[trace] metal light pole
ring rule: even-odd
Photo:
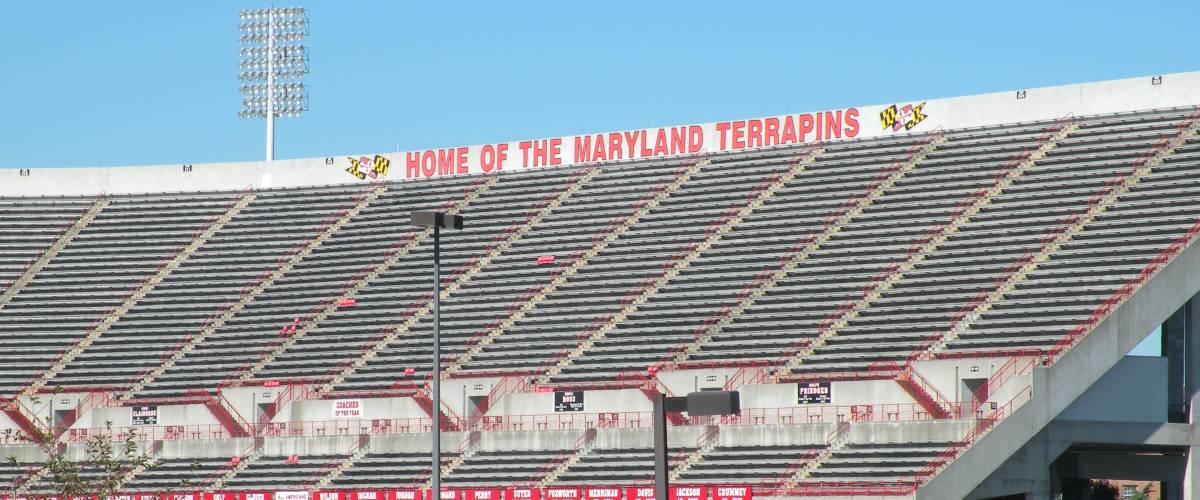
[[[266,9],[244,10],[240,12],[239,35],[238,41],[243,45],[239,50],[239,81],[264,83],[245,83],[239,86],[243,104],[239,116],[245,118],[266,118],[266,137],[265,160],[271,162],[274,158],[274,118],[286,116],[295,117],[308,110],[308,92],[301,79],[308,73],[308,50],[301,42],[308,34],[308,18],[306,9],[298,7],[279,8],[271,7]]]
[[[669,397],[661,393],[655,394],[652,400],[653,406],[653,431],[655,472],[654,477],[655,500],[669,500],[669,485],[667,452],[668,448],[667,429],[667,413],[687,412],[691,416],[731,415],[740,413],[740,394],[736,391],[704,391],[691,393],[682,397]]]
[[[440,446],[441,418],[440,377],[441,373],[440,366],[440,235],[441,228],[461,230],[463,226],[463,218],[458,215],[450,215],[440,212],[413,212],[411,216],[411,224],[433,229],[433,271],[434,283],[433,306],[433,349],[432,358],[433,370],[431,379],[432,417],[432,441],[431,500],[440,500],[440,465],[441,459]]]

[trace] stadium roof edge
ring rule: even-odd
[[[667,157],[742,150],[819,141],[839,141],[877,138],[900,134],[919,134],[939,129],[954,130],[1057,119],[1068,115],[1085,116],[1200,105],[1200,71],[927,100],[852,107],[710,123],[679,125],[638,130],[597,133],[494,144],[449,147],[417,151],[371,153],[363,155],[253,162],[106,167],[0,169],[0,196],[88,196],[100,193],[121,194],[239,190],[244,189],[322,186],[379,180],[398,180],[540,169],[594,162]]]

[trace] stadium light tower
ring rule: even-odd
[[[433,276],[434,280],[433,295],[433,343],[431,387],[432,393],[432,444],[431,499],[436,500],[440,498],[440,476],[441,464],[440,447],[441,413],[440,380],[441,376],[440,365],[441,360],[440,345],[440,299],[441,289],[440,266],[440,230],[444,228],[459,230],[463,228],[463,216],[429,211],[418,211],[411,214],[411,224],[433,229]]]
[[[308,50],[302,43],[308,34],[308,18],[306,9],[298,7],[281,8],[272,6],[266,9],[246,10],[240,11],[238,80],[243,106],[239,114],[241,118],[266,118],[266,161],[274,160],[274,117],[296,117],[308,109],[308,92],[302,80],[308,71]]]

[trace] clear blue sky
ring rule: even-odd
[[[292,158],[413,149],[738,118],[846,106],[948,96],[1200,69],[1194,37],[1200,2],[1122,2],[928,2],[915,9],[906,2],[487,2],[303,2],[311,17],[311,112],[299,119],[282,119],[278,127],[277,158]],[[236,42],[237,10],[267,6],[265,2],[79,2],[6,2],[0,21],[0,167],[21,167],[190,163],[261,159],[263,146],[263,122],[237,119]]]

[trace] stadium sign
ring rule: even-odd
[[[131,414],[131,425],[157,425],[158,421],[158,415],[157,406],[150,405],[152,406],[133,406]]]
[[[584,391],[556,391],[554,394],[554,412],[576,412],[584,410]]]
[[[1200,105],[1200,72],[1174,74],[991,93],[979,95],[855,106],[726,121],[686,124],[464,146],[262,162],[171,165],[148,167],[112,167],[41,169],[31,173],[26,169],[0,169],[0,182],[12,196],[120,194],[171,191],[201,191],[276,188],[486,174],[651,158],[684,158],[711,153],[739,151],[778,146],[865,139],[1039,121],[1052,121],[1068,116],[1086,116]]]
[[[802,382],[798,384],[797,391],[797,404],[827,404],[832,402],[832,389],[831,382],[826,381],[820,382]]]
[[[361,399],[346,399],[344,400],[334,400],[332,403],[332,417],[335,419],[362,418],[363,414],[363,405]],[[375,499],[361,499],[364,500],[377,500]]]

